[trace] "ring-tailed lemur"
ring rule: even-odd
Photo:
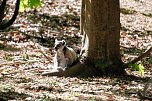
[[[57,69],[62,69],[63,70],[67,68],[65,67],[69,67],[77,60],[77,56],[75,51],[71,48],[66,46],[66,44],[65,40],[62,40],[60,41],[56,39],[55,42],[55,46],[54,46],[56,53],[54,59],[54,67]]]

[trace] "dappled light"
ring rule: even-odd
[[[84,62],[80,55],[82,48],[82,37],[83,37],[80,26],[80,22],[85,29],[88,26],[84,24],[89,20],[83,19],[80,20],[82,12],[81,11],[81,0],[42,0],[42,7],[32,8],[24,8],[24,10],[18,14],[14,23],[10,26],[0,31],[0,101],[6,101],[10,100],[17,101],[23,100],[28,101],[42,100],[43,101],[114,101],[122,101],[126,100],[131,101],[137,101],[141,99],[147,99],[150,101],[152,96],[152,75],[152,54],[151,50],[152,44],[152,4],[151,0],[120,0],[120,21],[121,25],[120,32],[120,55],[124,68],[126,74],[117,75],[111,74],[104,75],[106,71],[113,71],[108,69],[115,65],[116,69],[120,68],[119,65],[110,63],[104,60],[96,61],[93,65],[91,60]],[[54,67],[53,66],[55,54],[57,53],[54,46],[55,42],[55,39],[66,41],[66,47],[72,48],[77,54],[77,63],[68,68],[64,68],[61,72],[57,71],[50,74]],[[15,4],[16,0],[7,0],[6,6],[7,8],[4,14],[4,16],[0,10],[0,26],[10,20],[15,9]],[[141,59],[134,64],[134,63],[127,64],[140,56],[147,51],[149,52]],[[98,27],[93,29],[104,31],[107,27],[102,28]],[[103,47],[113,47],[108,43],[104,43]],[[102,43],[102,39],[96,35],[92,41],[97,39],[96,36]],[[62,57],[62,51],[60,55],[56,55],[57,59]],[[69,58],[65,57],[65,62],[70,61]],[[109,68],[104,70],[101,73],[101,68]],[[97,54],[96,55],[103,53],[103,50]],[[80,58],[83,62],[78,62]],[[92,18],[90,14],[88,19]],[[66,49],[63,48],[64,54]],[[87,7],[83,10],[89,9]],[[97,50],[100,46],[96,47]],[[3,0],[1,0],[0,3],[1,4]],[[109,51],[105,49],[104,51]],[[63,65],[66,67],[66,64]],[[95,31],[91,33],[97,32]]]

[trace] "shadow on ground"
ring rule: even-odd
[[[28,95],[23,93],[13,92],[0,92],[0,101],[4,101],[13,100],[24,100],[28,97],[31,97]]]

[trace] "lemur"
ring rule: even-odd
[[[66,68],[72,66],[72,65],[77,59],[77,55],[75,51],[71,48],[67,46],[66,47],[66,43],[65,40],[57,40],[56,38],[54,48],[56,52],[54,59],[54,67],[57,69],[65,70]]]

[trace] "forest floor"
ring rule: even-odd
[[[20,13],[15,23],[9,28],[4,31],[0,31],[0,101],[8,101],[6,100],[20,101],[76,101],[139,101],[138,91],[142,91],[146,83],[152,74],[152,52],[146,58],[142,59],[139,63],[143,64],[145,68],[144,75],[139,74],[138,72],[133,70],[127,69],[128,74],[136,76],[137,77],[125,76],[116,76],[88,77],[84,78],[78,77],[60,77],[52,76],[54,77],[41,76],[42,72],[49,69],[50,64],[52,63],[52,59],[54,55],[54,51],[53,46],[55,38],[61,39],[65,39],[68,45],[76,50],[79,50],[81,45],[81,36],[79,35],[80,11],[80,0],[44,0],[44,4],[42,8],[39,8],[35,10],[27,10]],[[120,0],[121,14],[120,13],[121,27],[121,39],[120,39],[122,59],[125,63],[137,57],[148,49],[152,46],[152,4],[151,0]],[[10,0],[8,4],[8,14],[6,20],[10,18],[13,12],[14,8],[14,1]],[[50,59],[48,59],[42,54],[44,53]],[[148,94],[152,96],[152,90]]]

